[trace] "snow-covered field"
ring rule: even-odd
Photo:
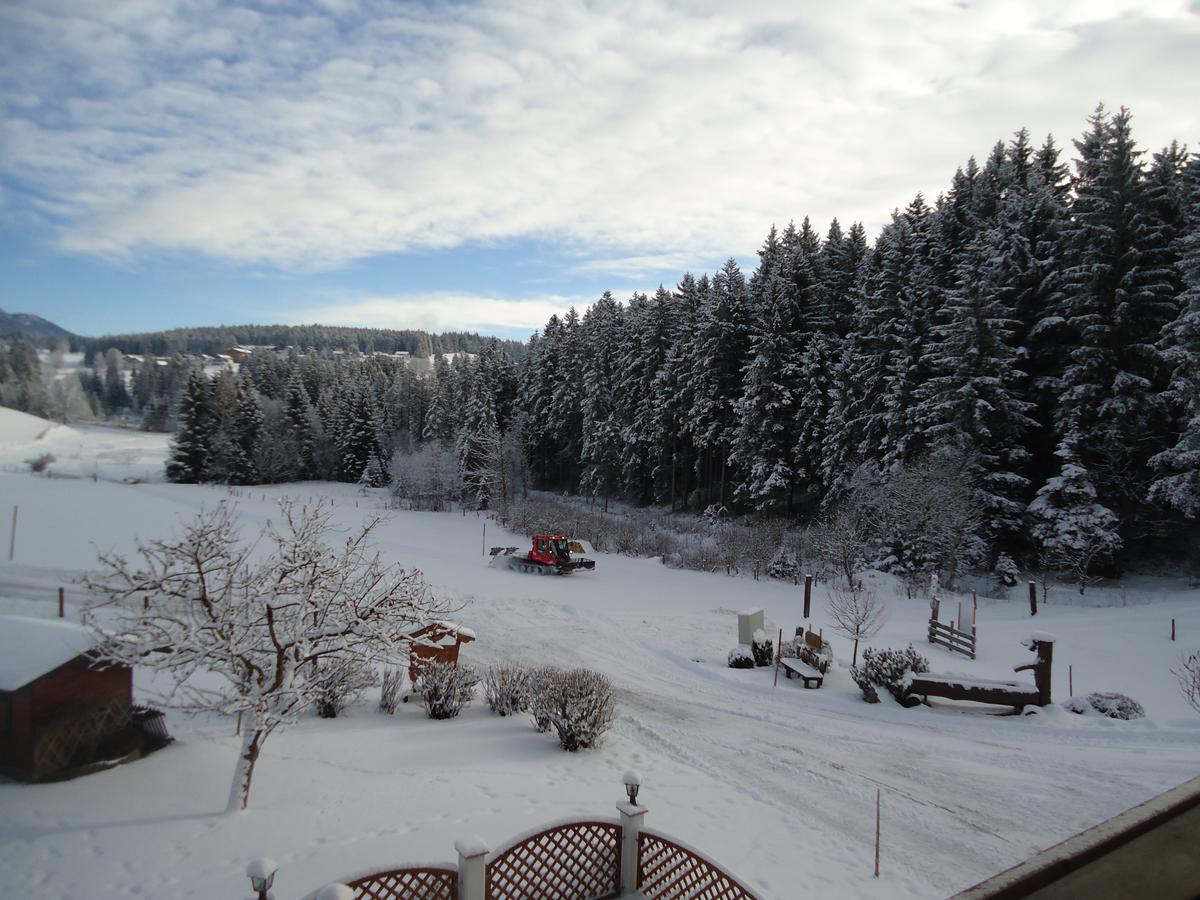
[[[625,768],[641,771],[648,826],[679,837],[738,873],[765,898],[799,897],[815,884],[824,897],[935,897],[947,895],[1200,772],[1200,718],[1185,705],[1170,671],[1183,651],[1200,648],[1199,593],[1184,581],[1142,578],[1121,588],[1091,589],[1086,607],[1058,587],[1032,622],[1023,592],[979,602],[980,659],[972,662],[926,643],[927,598],[908,599],[888,575],[867,576],[870,587],[888,601],[889,619],[872,646],[916,646],[938,671],[1002,677],[1033,657],[1018,644],[1033,628],[1056,633],[1054,694],[1066,700],[1070,664],[1076,693],[1119,689],[1143,703],[1148,718],[1130,723],[1070,714],[1055,706],[1027,717],[1001,717],[946,706],[905,710],[889,700],[869,707],[848,677],[851,642],[833,638],[837,665],[820,691],[759,671],[728,670],[725,655],[736,642],[736,609],[763,606],[771,634],[800,625],[802,593],[792,585],[666,569],[657,562],[599,554],[596,572],[545,579],[488,568],[482,546],[523,541],[475,515],[382,512],[382,496],[344,485],[308,484],[239,490],[163,484],[160,476],[166,438],[101,428],[63,428],[0,409],[0,520],[7,540],[12,505],[20,506],[14,559],[0,561],[0,612],[55,616],[57,586],[67,587],[68,617],[78,619],[78,573],[94,566],[97,549],[132,550],[136,538],[162,536],[219,499],[236,499],[248,537],[276,512],[278,496],[330,497],[346,527],[381,512],[388,518],[377,537],[385,557],[421,569],[439,594],[465,605],[458,617],[479,635],[462,656],[478,665],[502,659],[593,667],[608,674],[618,686],[618,717],[602,748],[569,755],[521,719],[493,717],[479,701],[456,720],[432,722],[412,703],[390,718],[376,711],[372,696],[338,720],[308,718],[266,742],[247,813],[222,814],[237,745],[231,720],[168,718],[177,743],[143,761],[73,781],[37,786],[0,781],[0,896],[51,898],[191,897],[218,900],[246,895],[245,862],[263,854],[280,861],[275,896],[293,898],[356,870],[391,863],[453,859],[455,838],[479,836],[492,846],[556,818],[614,815]],[[882,876],[872,878],[875,789],[882,789]],[[50,471],[84,478],[46,478],[28,474],[22,461],[45,451],[56,455]],[[813,625],[827,628],[824,590],[817,586]],[[955,608],[957,598],[943,594],[943,610]],[[1172,617],[1181,640],[1169,641]]]

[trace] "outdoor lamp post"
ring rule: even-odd
[[[630,804],[637,805],[637,798],[641,782],[640,775],[633,770],[627,770],[623,776],[623,782],[625,786]]]
[[[278,869],[278,864],[270,858],[263,857],[251,861],[246,867],[246,875],[250,878],[253,890],[257,892],[257,900],[269,900],[269,891],[272,885],[274,877]]]

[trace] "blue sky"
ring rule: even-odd
[[[298,322],[476,330],[521,338],[572,303],[582,307],[609,288],[619,297],[715,267],[731,254],[749,268],[768,226],[809,215],[822,231],[832,217],[866,223],[870,233],[919,189],[932,197],[947,185],[955,167],[1025,125],[1038,140],[1051,131],[1067,149],[1097,102],[1131,107],[1139,143],[1152,151],[1173,138],[1200,144],[1200,112],[1195,103],[1200,12],[1189,0],[1082,0],[1078,2],[846,0],[839,4],[604,2],[387,3],[364,0],[230,4],[218,0],[0,1],[0,308],[36,313],[82,334],[223,323]]]

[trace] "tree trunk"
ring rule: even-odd
[[[858,645],[860,641],[856,638],[854,641],[854,644],[852,656],[852,666],[856,666]]]
[[[226,808],[227,813],[247,808],[248,798],[254,767],[260,753],[262,744],[266,736],[265,731],[258,727],[258,715],[252,711],[247,714],[247,720],[243,732],[243,740],[230,790]]]

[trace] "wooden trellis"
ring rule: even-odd
[[[95,707],[74,709],[60,716],[53,722],[40,727],[33,748],[33,774],[36,779],[92,761],[99,745],[105,738],[129,724],[129,705],[119,698]]]
[[[643,830],[639,837],[638,883],[642,895],[650,900],[658,898],[687,898],[691,900],[755,900],[754,896],[737,881],[700,855],[660,835]]]
[[[458,872],[452,868],[410,867],[371,874],[346,883],[354,890],[356,900],[412,900],[417,897],[423,900],[457,900]]]
[[[584,821],[557,826],[529,837],[500,854],[487,865],[486,900],[526,900],[533,897],[555,897],[576,900],[597,900],[619,896],[621,827],[614,823]]]

